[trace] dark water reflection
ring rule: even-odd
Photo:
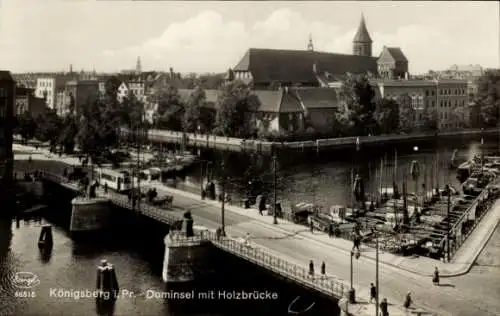
[[[363,148],[358,152],[348,149],[332,152],[293,153],[281,153],[278,157],[277,187],[279,198],[295,203],[303,201],[315,202],[326,207],[337,204],[348,204],[350,199],[350,186],[353,169],[361,174],[365,182],[366,192],[375,194],[380,186],[391,187],[394,180],[401,192],[403,177],[409,177],[409,171],[412,160],[417,160],[421,167],[421,175],[418,181],[419,190],[425,181],[428,188],[437,184],[449,183],[458,186],[455,170],[449,168],[453,151],[457,149],[457,161],[462,162],[481,152],[480,140],[454,140],[442,140],[438,143],[424,142],[416,144],[418,150],[414,151],[414,145],[400,145],[396,147]],[[250,181],[260,180],[263,184],[262,191],[270,194],[273,189],[273,166],[271,157],[231,153],[202,153],[202,159],[208,160],[203,167],[199,166],[182,179],[177,179],[176,186],[196,193],[200,192],[200,174],[220,180],[223,173],[227,176],[227,190],[235,197],[243,197],[247,192]],[[494,138],[485,139],[483,147],[486,154],[497,154],[499,150],[498,140]],[[381,161],[386,158],[382,182],[380,183]],[[415,185],[413,181],[409,181],[408,186],[409,191],[414,191]],[[221,168],[220,161],[224,161],[224,173]],[[395,168],[395,158],[397,152],[397,168]]]
[[[62,206],[51,208],[45,219],[25,220],[0,219],[0,315],[183,315],[249,315],[287,315],[288,304],[298,295],[308,295],[318,303],[316,312],[320,314],[327,312],[331,315],[336,315],[335,303],[324,299],[274,277],[250,264],[222,253],[218,255],[218,272],[211,280],[188,285],[187,290],[194,288],[198,291],[215,290],[250,290],[273,291],[279,293],[279,301],[171,301],[167,302],[162,299],[149,299],[144,295],[149,288],[160,292],[166,290],[161,278],[164,248],[163,241],[167,228],[147,219],[134,216],[120,216],[112,230],[101,234],[69,236],[68,231],[67,207]],[[133,298],[119,298],[114,305],[98,306],[93,298],[76,298],[51,296],[51,290],[95,290],[96,266],[103,257],[115,265],[118,277],[120,289],[125,289],[139,294]],[[22,290],[13,283],[13,276],[18,272],[30,272],[39,276],[40,284],[33,289],[37,296],[33,298],[23,298],[15,297],[16,291]],[[51,252],[43,253],[38,249],[37,244],[42,224],[53,224],[54,245]],[[170,287],[174,290],[182,289]]]

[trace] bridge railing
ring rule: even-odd
[[[334,296],[338,298],[343,297],[344,292],[347,288],[342,281],[334,277],[317,273],[311,274],[309,270],[301,266],[289,262],[260,248],[251,245],[231,237],[217,237],[216,233],[208,230],[200,233],[200,237],[211,241],[217,247],[264,268],[272,272],[285,278],[293,280],[302,285],[316,290],[330,296]]]
[[[487,198],[489,194],[488,189],[484,189],[480,194],[467,209],[458,219],[450,230],[450,232],[454,237],[451,243],[450,250],[450,256],[452,256],[456,253],[471,234],[484,217],[491,209],[494,201],[490,201],[490,204],[486,206],[485,210],[478,213],[476,209],[481,201]],[[465,230],[467,231],[462,231],[463,226],[470,218],[472,213],[474,213],[474,217],[472,227]],[[495,180],[492,184],[499,184],[500,179]],[[443,241],[446,242],[446,236]]]

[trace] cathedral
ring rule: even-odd
[[[306,50],[292,50],[270,49],[250,48],[235,67],[227,71],[226,80],[230,81],[236,79],[252,85],[256,90],[261,89],[265,90],[283,86],[302,87],[328,87],[333,82],[339,82],[347,73],[358,74],[367,74],[373,78],[394,79],[401,79],[408,76],[408,61],[399,47],[383,47],[382,51],[378,57],[372,57],[372,40],[369,34],[364,16],[362,16],[356,33],[353,39],[352,54],[341,54],[315,51],[311,36],[310,35]]]

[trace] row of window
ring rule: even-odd
[[[451,103],[453,102],[450,100],[441,100],[440,103],[440,107],[451,107],[452,105],[453,104],[453,107],[461,106],[465,106],[465,100],[452,100],[455,102]]]
[[[40,87],[52,87],[52,81],[42,81],[44,80],[40,81]]]
[[[440,89],[440,94],[443,95],[466,95],[466,89]]]

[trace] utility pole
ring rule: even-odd
[[[446,225],[447,229],[446,236],[446,247],[447,261],[449,264],[450,260],[450,214],[451,194],[451,190],[449,185],[447,183],[446,187],[447,197],[447,218]]]
[[[484,143],[483,128],[481,128],[481,175],[483,174],[484,168],[484,147],[483,149]]]
[[[379,316],[379,232],[380,231],[376,230],[376,274],[375,278],[376,278],[375,282],[376,282],[375,286],[376,290],[376,315],[374,316]]]
[[[226,179],[224,167],[224,162],[221,163],[222,175],[222,181],[221,185],[222,189],[222,196],[221,215],[221,236],[226,236],[225,227],[225,183]]]
[[[277,171],[276,156],[274,153],[272,158],[273,160],[273,192],[274,196],[273,203],[273,224],[278,224],[277,217]]]

